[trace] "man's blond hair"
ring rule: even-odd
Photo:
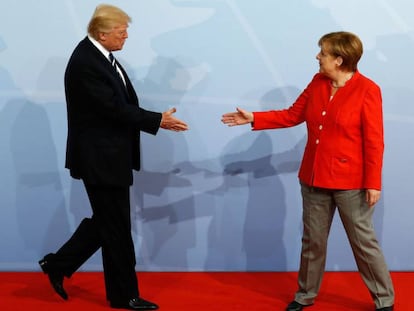
[[[100,33],[107,33],[112,31],[116,26],[123,25],[128,25],[131,21],[131,19],[124,11],[117,7],[110,5],[102,4],[97,6],[91,19],[88,25],[88,34],[92,36],[94,39],[98,40]]]

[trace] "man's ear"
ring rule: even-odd
[[[105,42],[106,40],[106,33],[102,32],[99,32],[98,36],[98,40],[97,41],[101,42]]]

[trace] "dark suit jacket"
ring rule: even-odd
[[[68,130],[66,160],[65,166],[69,169],[72,177],[83,180],[89,184],[120,186],[132,185],[132,169],[140,170],[140,130],[156,135],[160,125],[162,114],[140,108],[138,98],[126,73],[118,63],[126,80],[126,87],[110,63],[88,38],[84,38],[76,47],[68,63],[65,74],[65,91],[67,106]]]

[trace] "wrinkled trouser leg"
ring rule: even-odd
[[[369,291],[375,303],[376,308],[380,308],[390,306],[394,304],[394,291],[392,281],[381,249],[377,240],[372,221],[372,217],[374,212],[374,207],[369,207],[365,200],[365,190],[350,190],[348,191],[336,191],[334,195],[338,210],[354,255],[359,272]]]
[[[300,266],[298,276],[298,289],[295,295],[295,300],[300,303],[306,305],[312,304],[319,291],[324,272],[326,262],[327,244],[328,237],[334,214],[336,208],[332,197],[330,193],[323,190],[302,185],[301,187],[303,203],[303,213],[302,217],[303,225],[302,248],[301,253]]]

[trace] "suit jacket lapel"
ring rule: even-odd
[[[127,94],[130,99],[129,103],[139,105],[139,101],[137,95],[131,82],[126,72],[122,66],[118,63],[119,69],[121,70],[125,80],[125,83],[124,88]],[[124,82],[122,81],[121,81],[122,83]]]
[[[138,98],[130,80],[126,72],[120,63],[116,60],[117,65],[121,71],[124,77],[126,85],[124,83],[121,78],[107,58],[101,53],[87,37],[82,41],[89,46],[89,47],[100,61],[106,69],[110,75],[112,75],[120,86],[123,91],[129,99],[128,103],[139,105]]]

